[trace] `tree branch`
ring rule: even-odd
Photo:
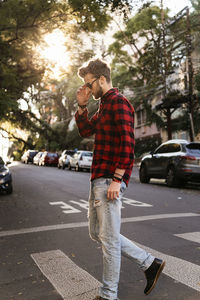
[[[0,127],[0,130],[4,131],[9,135],[11,136],[7,138],[9,139],[13,139],[12,138],[18,141],[22,142],[27,145],[27,146],[32,147],[32,144],[26,141],[21,138],[15,136],[15,135],[8,131],[4,128]]]

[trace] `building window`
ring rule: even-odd
[[[142,109],[136,112],[137,120],[137,126],[140,126],[146,123],[146,113],[144,109]]]

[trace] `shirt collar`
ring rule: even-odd
[[[101,98],[101,102],[102,104],[106,102],[113,93],[118,93],[118,88],[112,88],[106,92]]]

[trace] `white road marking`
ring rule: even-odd
[[[47,251],[47,252],[31,254],[31,256],[41,271],[48,279],[52,284],[61,296],[66,300],[79,300],[77,299],[84,300],[93,299],[97,294],[98,290],[97,290],[101,283],[92,276],[90,274],[79,267],[60,250],[55,250],[53,251]]]
[[[166,261],[166,265],[164,269],[163,273],[177,281],[185,285],[198,291],[200,291],[200,266],[187,261],[173,256],[167,255],[147,247],[137,243],[134,243],[137,245],[142,248],[151,253],[156,257],[157,257]]]
[[[179,237],[193,242],[200,243],[200,232],[191,232],[191,233],[175,234],[173,234],[177,237]]]
[[[49,202],[50,205],[59,205],[61,208],[63,212],[63,213],[67,214],[76,213],[81,213],[82,211],[68,204],[63,201],[59,201],[57,202]],[[152,207],[152,205],[132,199],[124,197],[122,199],[123,204],[132,205],[130,206],[145,207]],[[84,209],[88,210],[88,200],[86,200],[80,199],[79,201],[71,200],[68,201],[71,203],[77,205]],[[123,205],[122,208],[124,208]]]
[[[48,279],[56,289],[61,296],[66,300],[72,299],[74,300],[93,299],[97,292],[97,288],[101,285],[98,281],[88,273],[79,267],[60,250],[56,250],[40,253],[31,254],[31,256],[41,271]],[[200,280],[199,276],[200,272],[200,266],[176,257],[164,254],[160,252],[140,244],[133,242],[137,245],[142,248],[151,253],[155,256],[166,261],[166,266],[164,269],[163,273],[168,276],[184,285],[189,287],[195,290],[200,292]]]
[[[200,217],[200,214],[192,213],[176,213],[172,214],[166,214],[152,215],[142,216],[136,217],[122,218],[122,223],[136,222],[152,220],[163,219],[173,218],[186,217],[192,217],[197,216],[195,217]]]
[[[89,206],[89,205],[88,201],[81,199],[78,201],[70,200],[70,202],[75,204],[81,207],[82,208],[86,209],[87,211]]]
[[[28,228],[16,229],[17,230],[0,231],[0,237],[3,237],[17,235],[29,233],[42,232],[54,230],[69,229],[73,228],[88,227],[88,222],[73,222],[75,223],[61,224],[44,226]],[[184,217],[182,218],[189,217],[200,217],[200,214],[194,213],[176,213],[172,214],[163,214],[155,215],[143,216],[126,218],[122,218],[122,223],[137,222],[152,220],[164,219],[173,218],[179,218]]]
[[[122,197],[123,203],[134,206],[143,207],[152,207],[152,205],[142,202],[131,199],[124,197],[123,198]]]
[[[59,205],[63,211],[63,213],[67,214],[72,213],[80,213],[81,211],[66,203],[61,201],[57,202],[49,202],[50,205]]]

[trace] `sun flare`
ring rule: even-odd
[[[67,40],[64,34],[61,30],[57,29],[51,33],[47,34],[44,38],[45,46],[43,45],[39,47],[39,52],[41,57],[47,61],[53,77],[56,79],[60,79],[61,78],[63,73],[66,72],[67,68],[69,68],[70,62],[70,55],[66,48],[65,44]]]

